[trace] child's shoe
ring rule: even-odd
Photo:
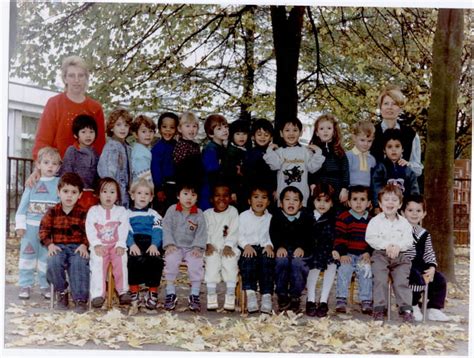
[[[201,308],[200,300],[199,295],[190,295],[188,299],[188,306],[190,310],[196,312],[200,312]]]
[[[131,292],[130,296],[131,298],[131,304],[134,305],[138,305],[140,298],[139,292],[138,291],[136,292]]]
[[[131,296],[129,292],[126,292],[119,295],[119,304],[122,305],[127,305],[131,303]]]
[[[91,302],[92,307],[97,308],[101,308],[103,305],[105,301],[105,298],[101,296],[100,296],[93,298]]]
[[[341,313],[347,313],[347,302],[345,298],[337,298],[336,301],[336,309],[335,307],[336,312]]]
[[[326,302],[320,302],[316,310],[316,316],[320,318],[325,317],[327,316],[328,310],[328,306]]]
[[[18,297],[21,299],[29,299],[30,297],[30,287],[21,287],[19,293]]]
[[[177,298],[176,294],[167,294],[166,297],[164,307],[167,310],[173,310],[176,308]]]
[[[279,311],[284,311],[288,309],[290,305],[290,300],[288,296],[284,295],[279,295],[278,297],[278,301]]]
[[[260,311],[263,313],[272,314],[272,295],[268,293],[262,295]]]
[[[155,310],[158,302],[158,293],[156,292],[152,292],[148,291],[146,296],[145,299],[145,307],[150,310]],[[132,297],[132,301],[133,303],[133,299]]]
[[[413,323],[414,319],[411,310],[406,310],[402,312],[400,312],[400,315],[404,323]]]
[[[306,315],[312,317],[316,316],[317,311],[317,307],[315,302],[309,301],[307,301],[306,304]]]
[[[58,292],[57,295],[57,309],[60,310],[68,310],[69,302],[69,298],[67,290],[62,292]]]
[[[233,294],[226,294],[225,296],[224,309],[228,311],[234,311],[235,309],[235,295]]]
[[[253,313],[258,311],[258,304],[256,294],[254,290],[246,290],[247,300],[247,309],[248,313]]]
[[[419,306],[418,305],[414,305],[413,308],[413,316],[415,321],[419,321],[418,322],[423,320],[423,316]]]
[[[299,313],[300,311],[300,297],[291,297],[289,308],[289,309],[295,313]]]
[[[218,298],[217,294],[208,294],[207,297],[207,310],[209,311],[216,310],[218,307]]]
[[[441,310],[432,308],[428,309],[427,310],[427,316],[428,320],[435,321],[449,321],[451,318],[444,314]]]
[[[371,315],[373,311],[372,302],[370,301],[362,301],[361,306],[361,311],[364,315],[365,314]]]
[[[40,291],[41,296],[45,299],[48,300],[51,298],[51,290],[48,286],[48,288],[41,288]]]
[[[78,300],[76,301],[75,302],[75,306],[74,311],[77,313],[81,314],[86,312],[88,308],[87,307],[87,302],[83,300]]]
[[[373,317],[374,321],[384,321],[384,311],[374,311],[373,313]]]

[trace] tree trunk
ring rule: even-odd
[[[463,39],[463,10],[457,9],[439,9],[437,24],[433,46],[433,54],[431,98],[428,116],[428,125],[425,170],[425,193],[427,204],[427,215],[423,223],[432,235],[434,248],[437,254],[438,264],[438,269],[443,272],[450,281],[455,281],[454,267],[453,212],[453,176],[456,118],[458,87],[461,70],[461,58]]]
[[[248,6],[248,10],[244,16],[249,17],[249,18],[244,29],[244,36],[243,36],[245,47],[245,60],[243,72],[244,72],[243,85],[243,91],[240,103],[240,119],[242,119],[250,121],[251,117],[251,113],[250,109],[253,103],[253,93],[255,77],[255,59],[254,55],[255,43],[255,32],[254,28],[255,20],[255,6]]]
[[[275,128],[280,129],[281,124],[290,119],[296,118],[298,111],[297,74],[301,42],[303,18],[305,7],[299,6],[293,6],[287,17],[287,9],[283,6],[271,6],[271,14],[274,46],[275,52],[277,73],[276,75],[275,120]]]

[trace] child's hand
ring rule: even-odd
[[[374,214],[377,215],[381,212],[381,209],[379,208],[375,208],[374,210]]]
[[[141,255],[141,251],[137,245],[135,244],[134,244],[130,247],[130,251],[129,251],[131,256],[139,256]]]
[[[398,245],[392,244],[390,245],[388,245],[386,249],[387,256],[392,259],[393,259],[397,258],[399,254],[400,248]]]
[[[54,256],[59,253],[62,249],[54,244],[55,243],[52,243],[48,245],[48,255],[49,257]]]
[[[313,144],[308,144],[310,145],[306,146],[314,152],[316,152],[319,148],[317,145]]]
[[[25,183],[26,186],[30,188],[32,188],[39,180],[41,178],[41,174],[38,168],[35,168],[27,179]]]
[[[201,257],[202,257],[203,253],[201,249],[197,247],[194,247],[192,251],[191,250],[191,255],[198,258]]]
[[[244,247],[244,251],[242,255],[244,257],[253,257],[257,255],[257,254],[254,248],[249,244],[248,244]]]
[[[427,285],[430,282],[432,282],[434,277],[435,271],[435,267],[431,266],[431,267],[424,271],[423,277]]]
[[[370,264],[371,263],[370,260],[370,254],[367,252],[366,252],[361,255],[361,260],[362,262]]]
[[[82,244],[73,252],[75,253],[79,253],[79,255],[83,258],[89,258],[89,253],[87,248],[86,245]]]
[[[294,257],[303,257],[304,255],[304,250],[300,248],[298,248],[294,251],[293,256]]]
[[[177,250],[176,246],[174,245],[170,245],[166,247],[165,251],[165,255],[171,254],[172,253]]]
[[[166,199],[166,195],[164,191],[158,191],[156,194],[157,200],[160,202],[164,202]]]
[[[147,253],[151,256],[160,256],[160,253],[156,245],[152,244],[153,245],[150,245],[146,252]]]
[[[276,257],[280,258],[285,257],[287,257],[288,254],[286,249],[282,247],[281,247],[277,250]]]
[[[346,188],[342,188],[340,193],[339,196],[339,201],[342,203],[346,203],[348,200],[348,190]]]
[[[338,251],[334,250],[332,252],[332,256],[334,260],[340,260],[340,255]]]
[[[276,150],[278,147],[278,145],[272,142],[273,143],[270,143],[268,147],[272,150]]]
[[[342,255],[344,256],[340,256],[340,260],[341,264],[351,264],[351,258],[347,255]]]
[[[235,256],[235,254],[230,246],[225,246],[222,252],[222,255],[225,257],[231,257]]]
[[[97,256],[101,257],[105,255],[105,248],[101,245],[98,245],[94,246],[94,251]]]
[[[266,245],[264,249],[263,248],[262,253],[267,255],[267,257],[272,258],[274,257],[274,253],[273,248],[271,245]]]
[[[231,202],[232,202],[236,203],[237,201],[237,195],[236,193],[232,193],[231,196]]]
[[[26,231],[25,229],[17,229],[16,231],[16,235],[20,238],[21,238],[25,235]]]
[[[215,249],[215,247],[211,244],[206,244],[206,249],[205,254],[206,256],[210,256],[214,253]]]
[[[116,246],[115,251],[118,256],[121,256],[125,254],[126,250],[125,248],[121,247],[117,247]]]
[[[398,160],[397,164],[401,166],[406,166],[408,165],[408,161],[406,161],[406,160],[402,158]]]

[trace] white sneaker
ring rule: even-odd
[[[218,307],[218,299],[217,294],[208,294],[207,297],[207,310],[216,310]]]
[[[224,309],[228,311],[234,311],[235,309],[235,295],[233,294],[225,294],[225,296]]]
[[[49,287],[47,288],[42,288],[41,287],[40,292],[44,299],[49,300],[51,297],[51,293],[50,293],[51,291]]]
[[[256,294],[254,290],[246,290],[247,300],[247,311],[250,313],[257,312],[258,310],[258,304]]]
[[[441,310],[437,309],[427,309],[427,318],[432,321],[449,321],[451,318],[444,314]]]
[[[261,312],[269,314],[272,314],[272,295],[270,294],[263,294],[262,297],[261,302],[261,306],[260,308]]]
[[[413,308],[413,314],[415,321],[417,321],[419,322],[423,320],[423,316],[419,306],[418,305],[414,305]]]
[[[20,287],[20,289],[18,297],[21,299],[29,299],[30,297],[30,287]]]

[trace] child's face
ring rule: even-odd
[[[259,189],[253,191],[249,200],[249,204],[250,204],[252,210],[256,216],[262,216],[270,203],[270,200],[267,192]]]
[[[287,146],[293,146],[297,144],[300,136],[301,132],[297,126],[291,123],[286,123],[282,131],[281,129],[280,134]]]
[[[401,142],[398,140],[388,140],[385,146],[384,152],[388,159],[392,160],[390,161],[396,162],[401,158],[402,154],[403,151]]]
[[[162,121],[159,131],[162,138],[167,141],[171,140],[176,134],[177,129],[176,126],[176,122],[173,118],[165,117]]]
[[[235,132],[233,136],[233,142],[238,146],[243,146],[246,144],[248,137],[248,133],[244,132]]]
[[[331,141],[333,137],[334,133],[334,126],[332,122],[328,121],[323,121],[319,122],[317,127],[316,130],[316,134],[319,139],[324,143],[327,143]]]
[[[96,132],[91,128],[86,127],[79,130],[77,137],[75,134],[74,136],[78,141],[80,147],[87,147],[91,146],[94,142],[96,137]]]
[[[220,144],[221,144],[225,141],[228,140],[229,134],[229,129],[227,124],[218,124],[214,129],[213,134],[211,137],[214,141]]]
[[[364,215],[366,211],[370,204],[367,192],[352,192],[349,201],[349,205],[351,209],[359,215]]]
[[[261,128],[256,130],[254,137],[254,140],[257,145],[263,147],[267,146],[270,142],[272,138],[271,134],[263,129]]]
[[[43,155],[41,159],[37,164],[37,168],[38,168],[42,177],[51,177],[55,176],[60,166],[60,161],[58,160],[60,159],[55,156],[47,155]]]
[[[417,225],[421,223],[422,219],[426,216],[426,213],[423,208],[423,204],[411,201],[406,206],[404,211],[403,212],[404,217],[413,225]]]
[[[138,143],[140,143],[146,146],[150,145],[153,139],[154,135],[154,131],[149,128],[143,124],[141,124],[137,131],[136,136]]]
[[[302,206],[302,202],[300,198],[298,193],[290,192],[286,192],[281,203],[281,207],[286,214],[291,216],[292,215],[296,215]]]
[[[388,192],[383,194],[380,201],[379,202],[380,209],[382,210],[384,214],[390,217],[395,217],[402,204],[400,199],[396,194],[391,192]]]
[[[80,198],[82,193],[79,191],[78,187],[68,184],[67,184],[63,186],[58,191],[58,195],[60,199],[62,206],[64,210],[68,210],[72,209],[77,202],[79,198]]]
[[[373,142],[374,138],[373,136],[368,136],[364,133],[360,133],[356,135],[353,135],[353,141],[355,146],[360,152],[365,153],[369,151]]]
[[[230,188],[226,186],[220,186],[215,188],[212,196],[211,201],[213,203],[214,211],[219,213],[225,211],[229,206],[231,199],[231,197]]]
[[[117,201],[118,197],[118,193],[116,185],[113,183],[108,183],[104,185],[103,186],[100,191],[99,198],[101,205],[106,209],[111,209],[113,206]]]
[[[123,118],[119,118],[116,122],[112,129],[112,132],[114,136],[121,140],[125,140],[129,134],[129,130],[130,126]]]
[[[332,200],[328,196],[323,194],[315,198],[313,202],[315,210],[319,212],[321,215],[329,211],[331,208],[333,204]]]
[[[193,140],[196,136],[198,133],[198,127],[199,129],[198,123],[194,122],[186,122],[179,125],[178,130],[181,134],[184,139],[189,140]]]
[[[391,97],[387,95],[382,99],[380,111],[381,111],[381,115],[383,119],[392,120],[393,120],[397,119],[401,111],[401,109]]]
[[[136,187],[134,192],[131,193],[131,198],[134,202],[134,207],[138,209],[141,209],[146,208],[153,199],[153,197],[152,192],[149,187],[143,186],[139,186],[137,187]]]
[[[197,200],[197,194],[192,189],[184,188],[179,193],[178,198],[179,202],[181,205],[185,210],[189,210],[196,204]]]

